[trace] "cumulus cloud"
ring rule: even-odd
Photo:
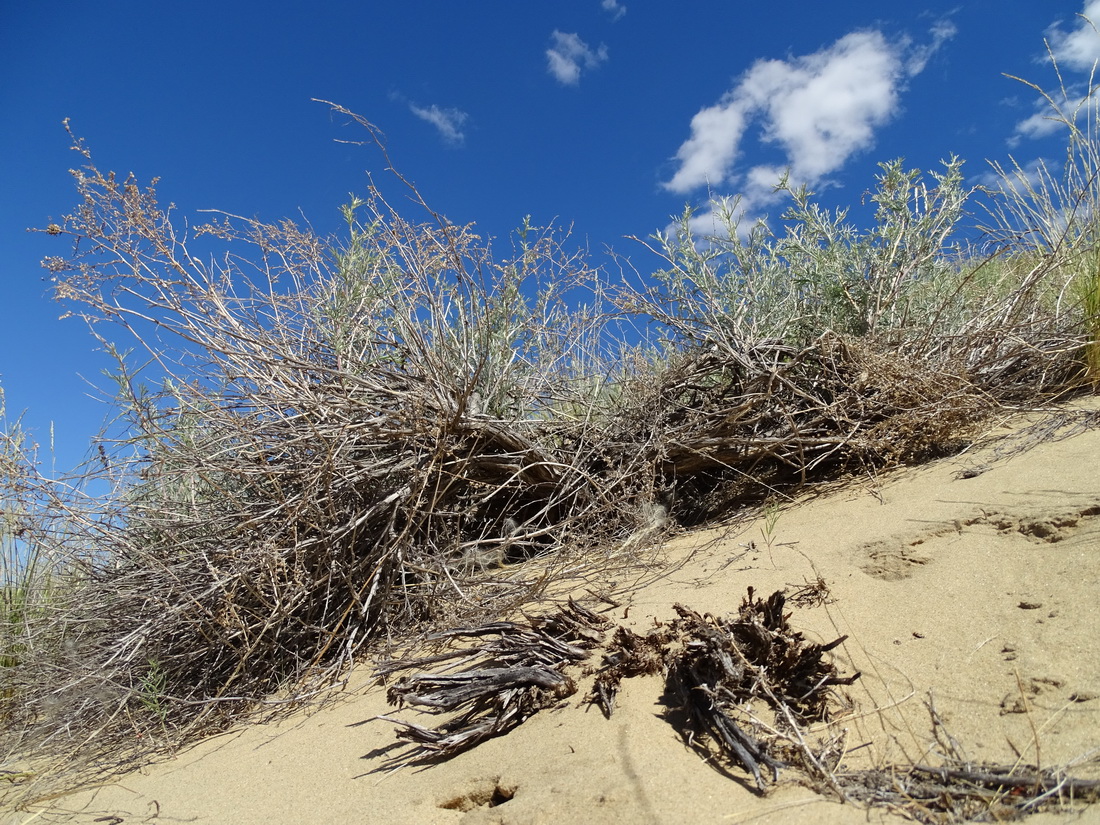
[[[610,13],[613,21],[617,21],[625,15],[627,10],[626,7],[615,0],[602,0],[601,4],[602,8]]]
[[[680,148],[677,154],[679,169],[665,187],[674,192],[683,193],[708,184],[720,185],[729,173],[737,157],[740,143],[753,113],[753,106],[739,94],[732,94],[713,106],[702,109],[691,120],[691,136]]]
[[[855,153],[872,145],[875,128],[887,122],[897,109],[899,90],[905,77],[913,72],[905,66],[905,45],[891,43],[878,31],[860,31],[844,36],[833,45],[814,54],[783,60],[758,60],[715,105],[704,108],[691,120],[691,136],[677,151],[678,169],[665,185],[671,192],[686,193],[706,185],[719,186],[747,177],[734,169],[742,140],[750,125],[758,125],[763,142],[777,145],[785,152],[794,181],[813,183],[841,166]],[[748,179],[760,181],[760,169],[747,171]]]
[[[745,232],[777,197],[774,187],[786,172],[790,185],[816,185],[845,165],[852,156],[873,146],[876,131],[896,115],[907,80],[923,71],[931,57],[956,35],[956,27],[949,21],[938,21],[931,29],[929,42],[917,45],[910,39],[890,40],[877,30],[854,31],[816,53],[781,60],[765,59],[755,62],[717,102],[700,110],[692,119],[690,137],[678,148],[675,173],[663,186],[671,192],[687,194],[708,186],[711,196],[733,191],[739,195],[737,212],[744,215],[739,229]],[[782,162],[740,165],[744,140],[751,134],[763,144],[780,150]],[[714,221],[709,209],[697,213],[692,226],[701,230]]]
[[[790,160],[792,176],[797,180],[814,181],[837,169],[854,153],[871,145],[875,127],[883,125],[897,109],[900,69],[898,57],[880,33],[869,32],[848,35],[825,52],[812,55],[793,65],[776,62],[761,69],[758,88],[753,89],[754,99],[765,108],[765,141],[780,143]]]
[[[546,51],[549,72],[560,82],[567,85],[577,85],[582,69],[594,69],[608,58],[607,47],[601,44],[595,51],[575,33],[566,33],[556,30],[552,33],[552,47]]]
[[[463,126],[468,119],[468,114],[455,108],[442,108],[434,104],[428,107],[421,107],[410,102],[409,107],[413,114],[436,127],[443,138],[449,143],[456,144],[462,143],[465,136],[462,130]]]
[[[1088,0],[1084,5],[1083,10],[1076,19],[1074,27],[1066,32],[1058,25],[1053,26],[1048,30],[1047,39],[1052,53],[1061,66],[1080,71],[1091,71],[1100,59],[1100,34],[1097,29],[1100,25],[1100,0]]]

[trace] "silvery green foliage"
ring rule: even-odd
[[[849,221],[847,208],[829,211],[813,201],[813,192],[782,179],[776,188],[792,198],[778,234],[762,219],[746,230],[738,199],[712,203],[716,233],[702,236],[693,229],[694,216],[689,210],[670,233],[659,235],[657,249],[668,265],[656,275],[659,286],[648,293],[647,309],[677,336],[699,341],[715,338],[739,345],[772,338],[799,345],[829,331],[860,336],[907,330],[935,313],[942,293],[939,282],[956,271],[954,234],[970,192],[963,185],[960,160],[951,158],[929,184],[919,172],[905,169],[901,160],[884,163],[871,199],[877,206],[874,225],[865,231]]]

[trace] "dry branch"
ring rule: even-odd
[[[386,691],[391,704],[421,706],[435,712],[464,711],[433,729],[385,716],[377,718],[399,724],[398,737],[415,743],[415,748],[391,760],[391,765],[447,757],[480,744],[486,738],[505,734],[541,709],[553,706],[576,691],[575,681],[563,671],[566,666],[586,660],[592,647],[601,642],[606,620],[570,600],[568,606],[549,616],[527,619],[526,625],[499,621],[482,627],[452,630],[433,636],[436,641],[468,638],[487,639],[479,644],[435,656],[385,663],[378,668],[380,676],[456,658],[469,667],[463,671],[419,674],[401,678]]]
[[[1008,821],[1045,810],[1066,810],[1068,805],[1100,803],[1100,781],[1070,777],[1062,770],[1039,770],[1033,767],[988,764],[966,765],[951,763],[940,767],[917,765],[906,767],[899,766],[855,772],[838,772],[835,778],[853,800],[869,806],[887,807],[904,812],[908,818],[931,825],[949,822],[987,821]]]

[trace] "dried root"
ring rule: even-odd
[[[709,757],[708,744],[716,747],[720,756],[751,773],[758,789],[767,787],[760,767],[768,768],[776,781],[783,762],[775,754],[781,741],[796,749],[804,767],[814,767],[821,774],[818,757],[808,749],[802,737],[771,732],[772,745],[762,742],[748,730],[759,726],[751,708],[754,700],[763,700],[775,713],[779,726],[794,735],[804,723],[827,720],[829,687],[852,684],[861,674],[841,677],[823,655],[845,641],[844,636],[825,646],[809,643],[788,625],[784,595],[777,591],[767,599],[755,598],[751,587],[737,615],[726,619],[701,615],[682,605],[674,605],[680,619],[641,638],[620,627],[605,658],[607,666],[597,677],[592,699],[610,716],[615,693],[622,677],[659,670],[665,674],[669,696],[685,711],[683,732],[688,742]]]
[[[605,619],[570,600],[567,607],[548,617],[528,618],[526,624],[499,621],[482,627],[451,630],[431,637],[437,641],[486,637],[486,642],[426,658],[393,662],[379,668],[380,675],[447,661],[464,668],[457,672],[427,673],[401,678],[386,693],[391,704],[425,707],[431,712],[462,712],[434,729],[384,716],[378,718],[399,724],[398,737],[416,743],[414,748],[394,761],[400,763],[446,758],[468,749],[493,736],[505,734],[542,709],[553,706],[578,690],[574,680],[563,671],[565,667],[588,658],[591,648],[602,642]]]
[[[979,765],[933,767],[917,765],[838,774],[836,778],[851,800],[870,806],[899,810],[913,820],[931,825],[949,822],[980,821],[1007,821],[1044,810],[1062,808],[1069,804],[1100,802],[1100,781],[1072,778],[1059,769],[1040,770],[1033,766]]]

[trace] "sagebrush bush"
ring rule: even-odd
[[[671,234],[660,234],[653,249],[668,265],[654,274],[655,285],[625,297],[622,306],[656,318],[677,341],[716,338],[738,343],[777,339],[795,346],[804,345],[826,331],[854,336],[901,334],[914,338],[930,322],[950,293],[948,281],[958,276],[958,250],[953,236],[969,193],[962,186],[961,161],[951,160],[929,189],[917,171],[904,169],[901,160],[883,164],[872,199],[877,206],[873,228],[863,231],[848,221],[846,208],[831,213],[819,206],[805,187],[791,189],[784,179],[777,188],[789,194],[792,203],[783,215],[783,232],[777,236],[767,224],[759,221],[743,233],[737,201],[720,201],[712,207],[718,232],[700,238],[692,229],[692,211],[686,212]]]

